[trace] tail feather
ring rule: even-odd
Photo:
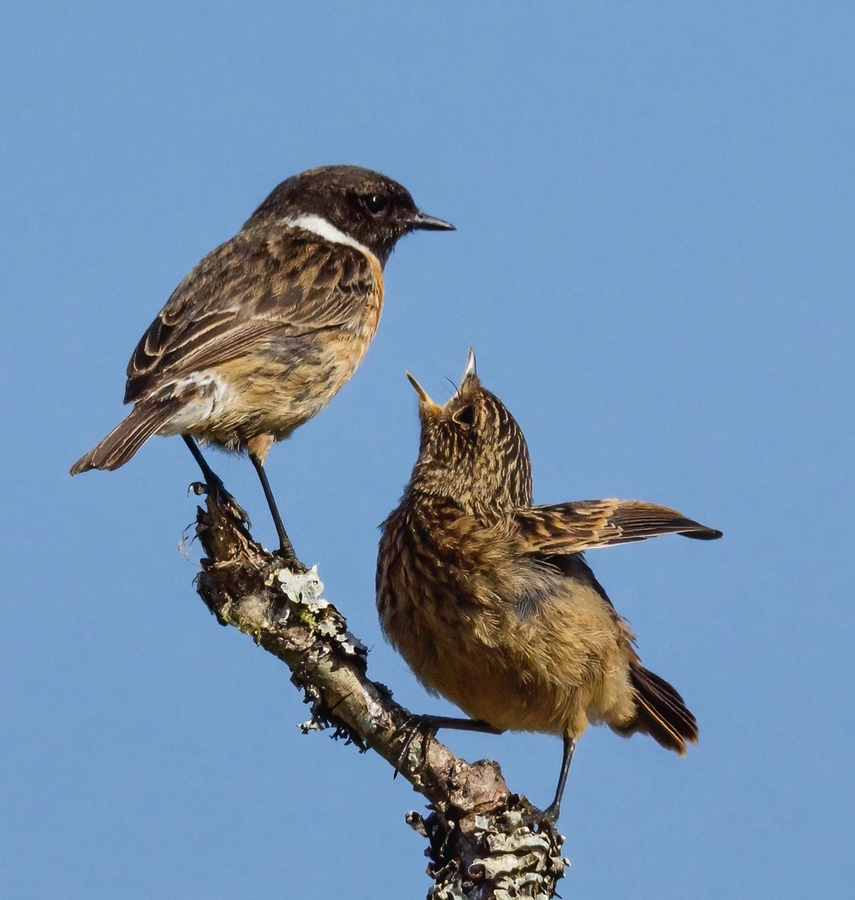
[[[635,663],[630,669],[630,680],[635,693],[637,716],[635,721],[625,729],[626,733],[641,732],[649,734],[661,745],[682,755],[686,753],[686,742],[697,743],[698,731],[696,719],[688,709],[679,693],[666,681],[640,665]]]
[[[69,471],[72,476],[91,469],[113,470],[122,466],[133,456],[146,440],[158,431],[178,410],[183,405],[181,400],[176,399],[152,403],[138,403],[126,418],[100,442],[73,465]]]

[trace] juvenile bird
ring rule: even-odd
[[[194,438],[233,451],[246,451],[256,469],[277,528],[282,555],[293,558],[293,550],[285,532],[263,466],[271,446],[318,413],[354,373],[377,329],[384,293],[382,271],[398,239],[413,230],[455,230],[453,225],[420,212],[407,189],[386,176],[363,168],[341,165],[316,168],[287,179],[275,188],[233,238],[210,252],[181,282],[140,341],[128,365],[124,402],[135,404],[131,412],[109,435],[73,465],[71,475],[95,468],[112,470],[124,465],[150,436],[181,434],[202,469],[209,488],[232,500],[203,458]]]
[[[556,821],[573,750],[588,723],[605,723],[619,734],[648,733],[664,747],[684,755],[687,742],[697,742],[697,722],[673,686],[643,667],[634,648],[634,636],[583,559],[582,551],[674,532],[698,539],[717,539],[721,533],[682,516],[673,509],[639,501],[599,500],[533,507],[530,456],[521,428],[501,401],[481,385],[471,351],[461,385],[444,407],[434,403],[413,377],[408,375],[418,393],[421,428],[419,455],[399,507],[383,522],[377,569],[377,604],[383,631],[427,689],[452,701],[475,721],[426,717],[427,725],[499,732],[507,729],[559,734],[565,745],[556,795],[544,814],[549,821]]]

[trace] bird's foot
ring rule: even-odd
[[[435,717],[424,715],[410,714],[405,723],[398,728],[392,740],[403,736],[403,742],[394,768],[393,779],[397,778],[403,763],[407,756],[413,741],[417,735],[421,735],[422,739],[421,748],[423,761],[426,753],[427,739],[435,736],[439,726],[435,724]]]
[[[402,748],[399,754],[393,777],[397,777],[402,764],[416,735],[422,734],[422,755],[424,758],[429,737],[435,737],[437,731],[442,728],[494,734],[501,734],[502,730],[496,728],[485,721],[453,717],[411,714],[405,723],[397,731],[395,737],[398,737],[406,730]]]
[[[560,802],[553,801],[546,809],[542,811],[539,817],[539,820],[551,826],[555,826],[560,814]]]
[[[225,487],[221,479],[212,473],[213,477],[209,477],[206,482],[192,482],[188,490],[199,496],[206,494],[213,503],[226,515],[248,531],[253,527],[249,516],[232,495]]]
[[[295,564],[302,566],[297,557],[293,545],[284,530],[284,527],[280,527],[281,521],[275,523],[277,527],[277,531],[280,542],[279,548],[275,551],[275,555],[284,563],[291,568]]]
[[[286,568],[295,573],[299,574],[303,574],[310,571],[297,557],[292,544],[285,534],[285,542],[280,538],[280,547],[274,554],[282,563]]]

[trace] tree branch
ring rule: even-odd
[[[303,731],[328,727],[363,750],[375,750],[429,800],[432,811],[426,819],[414,811],[406,817],[410,825],[430,840],[428,874],[436,881],[428,896],[442,900],[502,898],[551,898],[563,873],[562,838],[525,799],[509,792],[497,763],[485,760],[469,764],[415,724],[419,719],[395,702],[388,688],[367,678],[367,649],[347,629],[346,619],[321,596],[323,587],[315,572],[298,564],[292,572],[282,561],[253,540],[248,530],[209,495],[205,509],[197,508],[197,533],[205,552],[196,589],[221,624],[235,626],[288,665],[293,683],[302,690],[313,712]]]

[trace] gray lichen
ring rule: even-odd
[[[561,856],[562,837],[524,799],[509,792],[497,763],[483,760],[472,765],[456,756],[432,735],[413,727],[419,719],[395,702],[388,688],[367,678],[367,648],[347,630],[346,619],[322,595],[324,588],[315,569],[292,571],[252,539],[244,525],[228,516],[209,495],[206,510],[198,509],[197,532],[208,558],[202,560],[196,588],[220,623],[237,627],[287,664],[313,715],[299,727],[305,732],[331,727],[335,736],[379,753],[431,803],[432,813],[426,818],[411,812],[407,821],[429,840],[430,874],[435,882],[428,895],[439,900],[472,900],[532,898],[552,898],[566,863]]]

